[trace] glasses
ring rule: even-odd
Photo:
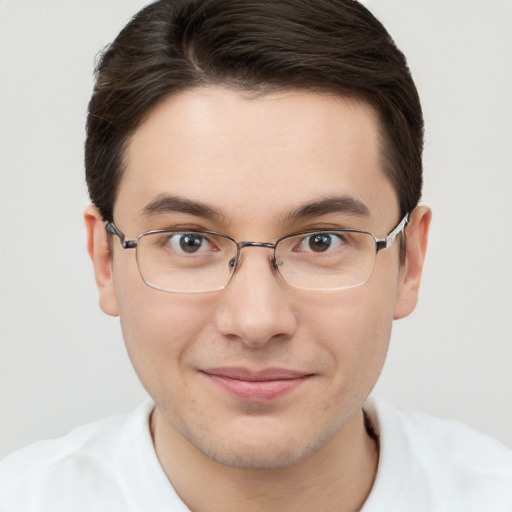
[[[136,249],[136,260],[141,277],[148,286],[165,292],[182,293],[201,293],[221,290],[229,283],[241,260],[241,249],[249,247],[265,248],[273,251],[271,262],[273,267],[290,286],[310,290],[340,290],[361,286],[368,282],[373,272],[378,252],[389,247],[408,224],[410,215],[408,213],[384,239],[378,239],[370,232],[353,229],[313,230],[283,236],[274,243],[238,242],[229,236],[212,231],[180,230],[154,230],[140,234],[135,240],[126,240],[125,235],[111,222],[105,225],[107,232],[118,237],[123,249]]]

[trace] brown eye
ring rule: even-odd
[[[203,242],[203,237],[193,234],[187,234],[179,237],[179,241],[180,247],[186,252],[191,253],[196,252],[201,249],[201,246]]]
[[[343,243],[341,235],[325,232],[319,232],[308,236],[303,239],[300,245],[300,250],[309,252],[322,253],[334,250],[340,247]]]
[[[172,249],[178,252],[192,254],[209,250],[211,246],[206,237],[198,233],[176,233],[171,236],[167,242],[167,245]]]
[[[317,252],[324,252],[330,248],[331,244],[331,235],[320,233],[309,237],[309,247],[312,251]]]

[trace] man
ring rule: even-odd
[[[392,406],[369,396],[384,362],[393,320],[407,316],[415,308],[427,242],[431,210],[418,204],[421,192],[423,122],[419,100],[404,59],[381,24],[357,1],[165,1],[149,5],[129,23],[101,59],[88,117],[86,152],[87,181],[93,205],[85,211],[88,243],[103,312],[120,318],[127,349],[139,378],[153,399],[126,417],[118,417],[77,429],[62,439],[37,444],[7,458],[1,467],[0,510],[295,510],[450,510],[509,510],[512,506],[512,457],[504,447],[460,425],[399,413]]]

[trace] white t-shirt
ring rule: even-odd
[[[148,401],[130,414],[117,416],[78,428],[62,438],[36,443],[9,456],[0,463],[0,511],[5,512],[35,511],[40,512],[158,512],[188,512],[160,466],[153,446],[149,428],[149,416],[154,404]],[[456,422],[441,420],[422,414],[405,414],[382,400],[372,396],[365,406],[365,412],[380,441],[380,457],[376,482],[361,512],[512,512],[512,452],[499,443]]]

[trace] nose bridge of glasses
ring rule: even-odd
[[[237,244],[239,249],[241,249],[247,247],[257,247],[264,248],[275,249],[276,245],[277,244],[271,243],[256,242],[242,241]]]
[[[275,252],[276,244],[272,243],[243,241],[237,243],[238,253],[238,258],[230,260],[230,266],[234,267],[238,267],[242,260],[242,256],[241,249],[249,247],[259,248],[270,249],[274,251],[270,260],[273,269],[277,268],[276,267],[275,256]]]

